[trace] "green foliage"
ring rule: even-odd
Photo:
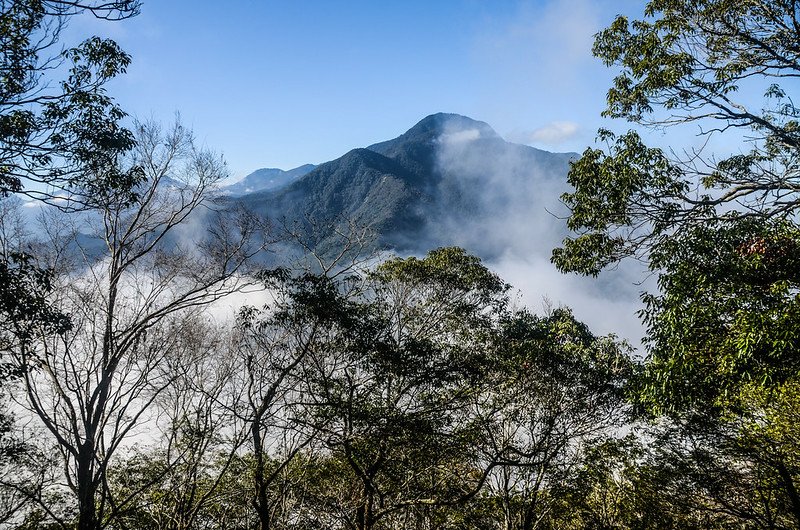
[[[359,332],[348,330],[349,336],[368,337],[368,341],[336,340],[338,350],[322,372],[316,374],[317,416],[330,454],[346,462],[357,483],[357,496],[342,508],[358,528],[374,528],[387,523],[400,508],[451,503],[479,488],[483,476],[473,454],[478,433],[472,408],[474,397],[483,390],[481,376],[488,368],[484,361],[492,324],[496,321],[507,287],[472,256],[453,248],[433,251],[424,258],[393,259],[380,265],[368,278],[368,291],[356,300]]]
[[[305,444],[299,452],[286,445],[262,458],[258,444],[253,462],[256,488],[267,486],[256,502],[258,509],[269,506],[268,524],[361,529],[418,528],[495,528],[505,516],[504,499],[513,499],[513,518],[530,525],[529,513],[542,518],[581,458],[581,447],[595,436],[613,430],[624,417],[623,389],[634,368],[625,346],[611,337],[596,337],[565,308],[543,317],[509,309],[508,285],[462,248],[440,248],[421,258],[388,259],[359,277],[270,272],[264,279],[277,291],[276,301],[266,312],[247,310],[240,321],[259,347],[247,356],[271,366],[270,381],[283,380],[287,388],[268,387],[285,398],[268,406],[282,409],[285,421],[276,421],[269,411],[259,416],[260,434]],[[515,487],[501,491],[490,487],[500,474],[515,475]],[[528,479],[538,476],[538,487],[528,488]]]
[[[132,16],[138,12],[139,0],[124,0],[112,2],[44,0],[3,0],[0,4],[0,199],[12,194],[21,194],[53,204],[60,193],[67,192],[72,200],[67,209],[87,207],[99,195],[115,194],[126,197],[129,202],[135,198],[134,186],[142,180],[139,170],[119,171],[118,158],[134,146],[133,135],[121,125],[124,113],[105,92],[104,85],[127,68],[131,59],[112,41],[92,37],[71,48],[59,42],[62,29],[70,17],[85,12],[101,18],[116,19]],[[9,251],[12,245],[3,240],[3,251],[0,257],[0,352],[4,357],[0,366],[0,383],[6,383],[8,378],[21,375],[39,363],[37,359],[14,366],[4,361],[10,348],[27,351],[33,338],[63,335],[72,327],[69,316],[50,306],[52,270],[40,266],[30,252]],[[26,446],[8,439],[6,422],[9,417],[1,415],[3,447],[15,449],[2,455],[1,465],[17,461],[21,469],[24,455],[19,449]],[[45,527],[45,513],[41,512],[41,521],[35,513],[24,523],[32,527]],[[21,470],[10,472],[29,488],[31,480],[19,479]],[[11,488],[11,498],[25,490]],[[29,491],[22,496],[29,500],[36,496]]]
[[[126,18],[138,13],[138,0],[111,3],[91,2],[79,3],[54,0],[10,0],[3,3],[0,19],[0,68],[4,74],[0,93],[0,194],[23,193],[47,201],[53,198],[43,185],[59,190],[68,190],[79,205],[99,191],[129,192],[139,177],[137,172],[115,171],[117,158],[133,147],[133,135],[119,123],[125,115],[106,93],[104,87],[108,81],[126,71],[131,59],[113,41],[92,37],[58,54],[53,53],[66,20],[71,16],[87,11],[101,18]],[[63,80],[51,79],[49,75],[63,65],[67,73]]]
[[[611,436],[626,420],[625,386],[635,369],[626,346],[611,337],[596,337],[566,309],[557,309],[542,318],[523,311],[511,314],[503,321],[498,343],[496,366],[497,392],[493,394],[493,403],[497,410],[490,421],[488,440],[500,455],[496,477],[490,490],[499,519],[501,514],[505,527],[525,529],[561,527],[554,513],[567,501],[570,489],[579,478],[576,472],[586,457],[583,452],[599,437]]]
[[[658,282],[658,292],[644,294],[642,316],[647,327],[648,359],[631,393],[641,409],[662,422],[632,468],[626,467],[633,508],[641,506],[636,498],[664,497],[655,505],[672,527],[794,527],[800,522],[794,390],[800,369],[796,353],[800,344],[798,228],[798,113],[787,86],[777,84],[800,69],[796,43],[800,38],[796,4],[780,0],[654,0],[648,3],[642,21],[619,17],[595,38],[594,54],[620,70],[608,94],[605,117],[622,118],[639,125],[661,127],[696,124],[703,134],[745,137],[742,151],[726,157],[696,149],[682,157],[647,147],[635,131],[617,137],[601,130],[606,150],[589,149],[570,169],[569,180],[575,190],[563,196],[572,213],[567,225],[578,234],[553,253],[553,262],[562,270],[594,275],[630,255],[647,261]],[[738,92],[763,92],[762,109],[752,109]]]
[[[618,138],[609,132],[604,132],[600,135],[608,142],[610,153],[595,149],[587,149],[579,160],[572,164],[567,181],[575,188],[575,192],[562,195],[562,200],[572,211],[567,223],[569,229],[579,233],[578,237],[565,239],[563,248],[554,249],[553,261],[560,270],[596,275],[605,267],[635,253],[643,246],[670,232],[683,215],[679,208],[690,187],[679,168],[674,165],[661,150],[646,147],[637,133],[630,132]]]
[[[32,256],[20,253],[11,253],[6,261],[0,262],[0,336],[0,352],[16,342],[28,343],[36,331],[56,334],[62,334],[71,328],[69,317],[50,307],[47,297],[52,291],[52,272],[37,267]]]
[[[554,257],[560,269],[592,274],[630,254],[644,255],[671,233],[715,218],[723,211],[736,216],[780,216],[788,214],[796,207],[797,110],[781,87],[772,82],[797,69],[799,57],[793,45],[799,35],[792,5],[779,1],[738,2],[730,0],[655,0],[646,5],[646,19],[630,22],[623,16],[597,35],[593,52],[607,64],[621,70],[608,94],[606,115],[646,125],[672,126],[697,121],[709,134],[722,133],[731,128],[746,128],[752,151],[720,159],[697,153],[686,161],[645,146],[634,131],[617,138],[605,130],[599,136],[608,143],[608,153],[590,148],[571,168],[569,179],[575,191],[564,196],[573,213],[568,226],[581,234],[576,240],[568,239]],[[741,84],[765,82],[765,109],[753,110],[731,98]]]
[[[780,88],[769,82],[795,70],[799,56],[795,47],[798,31],[793,3],[780,0],[763,0],[748,2],[729,0],[653,0],[647,4],[644,19],[630,22],[626,17],[618,17],[611,26],[597,35],[593,52],[607,64],[622,67],[609,92],[606,115],[638,122],[647,121],[659,108],[675,111],[675,119],[696,119],[708,116],[733,126],[754,127],[794,147],[798,146],[796,134],[789,125],[796,117],[795,110]],[[736,92],[755,76],[757,81],[766,81],[765,94],[789,104],[761,114],[736,105],[733,99]]]
[[[749,130],[751,152],[721,159],[698,152],[688,161],[646,146],[634,131],[618,137],[601,131],[608,151],[589,149],[572,167],[568,178],[575,190],[563,196],[572,213],[567,226],[578,234],[553,253],[553,262],[562,270],[596,275],[601,269],[631,255],[645,259],[659,278],[659,294],[644,295],[650,361],[641,390],[644,404],[653,412],[675,411],[695,406],[725,408],[726,399],[733,405],[739,384],[756,381],[769,387],[793,375],[797,368],[790,352],[796,347],[797,229],[795,218],[798,150],[795,109],[786,93],[769,79],[778,79],[800,65],[792,44],[798,37],[794,8],[785,2],[765,0],[755,2],[656,0],[647,4],[645,19],[631,22],[622,16],[596,36],[594,54],[621,70],[608,94],[606,115],[642,124],[673,125],[698,121],[712,134],[739,127]],[[732,99],[741,84],[767,81],[765,102],[780,102],[758,113]]]
[[[799,233],[795,225],[786,221],[734,220],[723,218],[719,222],[698,227],[669,239],[651,253],[652,265],[666,271],[658,278],[662,294],[645,296],[644,320],[648,325],[651,356],[641,390],[643,399],[652,411],[682,410],[695,405],[723,410],[727,407],[747,407],[747,403],[740,403],[736,395],[743,385],[755,384],[769,388],[794,377],[800,369],[796,354],[800,336],[797,289],[800,285],[800,263],[797,250]]]
[[[116,498],[125,502],[111,523],[112,528],[163,529],[224,528],[237,529],[250,528],[252,523],[246,498],[247,486],[246,482],[249,477],[248,461],[239,457],[230,462],[230,455],[221,452],[205,455],[204,460],[192,461],[184,459],[177,465],[169,460],[171,455],[159,451],[151,452],[135,451],[123,462],[108,471],[108,480]]]

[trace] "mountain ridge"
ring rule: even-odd
[[[315,168],[315,164],[305,164],[289,170],[284,170],[277,168],[261,168],[254,171],[235,183],[224,187],[221,191],[228,195],[242,195],[259,192],[272,189],[278,189],[283,187],[300,178]]]
[[[427,116],[405,132],[395,138],[351,150],[338,158],[321,164],[282,187],[250,193],[233,199],[253,211],[284,224],[299,224],[353,221],[362,226],[370,226],[377,234],[379,247],[411,252],[427,250],[433,246],[459,244],[485,257],[499,254],[507,244],[501,234],[495,249],[486,241],[475,241],[465,230],[472,225],[475,234],[487,229],[498,215],[526,209],[526,202],[537,203],[539,191],[557,182],[559,191],[563,186],[569,161],[578,155],[571,153],[551,153],[523,145],[507,142],[486,123],[456,114],[437,113]],[[557,197],[559,193],[547,191],[548,198]],[[459,235],[452,230],[461,227]]]

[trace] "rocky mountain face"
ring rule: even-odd
[[[485,258],[498,256],[518,246],[521,239],[536,238],[542,246],[557,243],[563,230],[551,213],[559,209],[558,195],[564,190],[569,161],[577,155],[569,153],[552,153],[505,141],[486,123],[453,114],[435,114],[425,118],[399,137],[349,152],[337,159],[320,165],[282,187],[241,195],[233,200],[284,225],[301,225],[352,222],[375,229],[380,246],[403,252],[423,252],[436,246],[459,245]],[[323,233],[318,241],[326,240]]]

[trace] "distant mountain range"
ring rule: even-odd
[[[312,164],[306,164],[287,171],[275,168],[265,168],[259,169],[249,174],[241,180],[234,184],[223,188],[223,193],[234,196],[238,196],[253,193],[278,189],[284,187],[313,170],[316,166]]]
[[[485,258],[501,255],[520,243],[517,238],[539,237],[543,246],[558,243],[563,230],[549,212],[559,208],[558,196],[566,187],[565,179],[570,160],[577,157],[575,153],[553,153],[504,141],[488,124],[458,115],[441,113],[428,116],[397,138],[350,151],[339,158],[315,167],[307,165],[288,171],[272,169],[256,171],[227,190],[233,201],[280,223],[298,226],[353,221],[362,226],[370,226],[378,235],[378,245],[404,252],[424,252],[436,246],[461,245]],[[318,244],[325,244],[326,234],[320,234]]]

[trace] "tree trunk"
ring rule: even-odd
[[[534,493],[532,499],[526,504],[525,511],[522,522],[522,530],[534,530],[536,523],[536,513],[537,507],[538,489]]]
[[[77,530],[98,530],[100,527],[99,522],[97,517],[95,500],[96,489],[93,476],[94,450],[93,446],[90,442],[91,438],[87,437],[87,440],[80,446],[77,461],[77,465],[76,482],[79,512]]]
[[[783,462],[784,461],[779,460],[776,466],[785,490],[791,504],[791,509],[794,516],[796,527],[800,529],[800,496],[794,484],[791,474]]]
[[[269,530],[271,527],[271,518],[265,472],[264,454],[262,448],[260,426],[259,427],[260,416],[252,423],[251,432],[253,442],[255,462],[254,477],[254,483],[255,493],[252,501],[252,505],[256,511],[259,521],[259,530]]]
[[[356,520],[357,530],[371,530],[374,524],[373,515],[373,494],[369,487],[365,486],[363,491],[364,495],[364,501],[357,507]]]

